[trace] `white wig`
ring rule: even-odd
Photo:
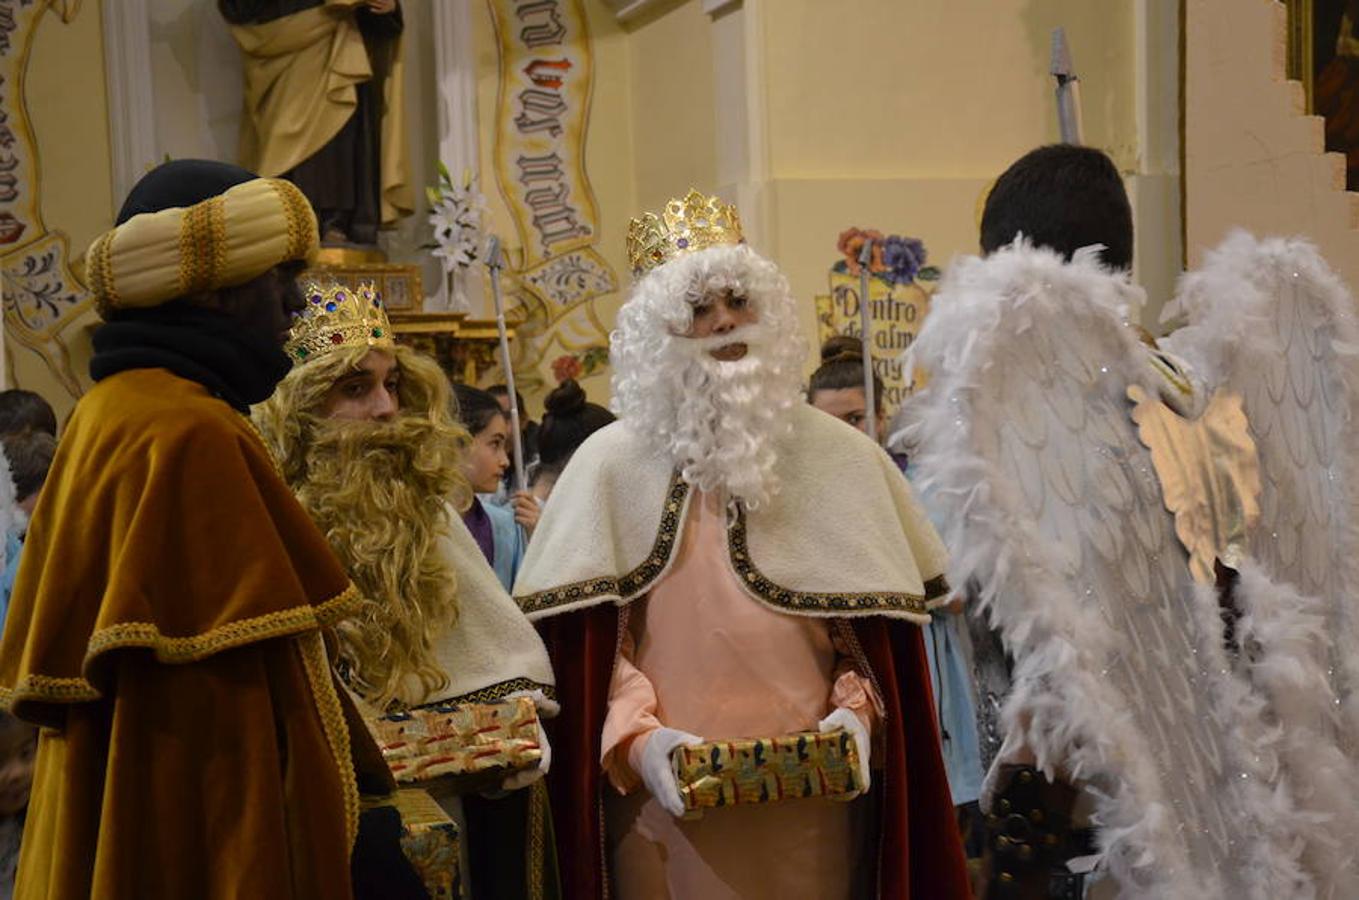
[[[775,440],[791,430],[791,412],[802,399],[802,366],[806,352],[788,282],[776,266],[744,245],[722,245],[687,254],[656,268],[639,281],[619,313],[611,341],[613,407],[623,421],[656,451],[668,455],[687,483],[706,491],[721,490],[753,509],[777,491]],[[725,334],[699,339],[684,336],[692,326],[694,305],[725,290],[749,300],[757,322]],[[722,362],[709,355],[712,348],[738,341],[748,345],[744,359]]]

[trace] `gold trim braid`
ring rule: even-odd
[[[728,543],[731,562],[744,587],[763,602],[787,612],[802,614],[825,614],[848,615],[900,611],[928,616],[926,596],[896,592],[800,592],[781,587],[763,574],[755,564],[749,552],[744,507],[737,506],[735,516],[729,514]]]
[[[519,677],[463,694],[453,696],[417,705],[412,709],[421,709],[435,706],[472,703],[481,704],[495,703],[513,694],[539,690],[548,700],[557,701],[556,691],[553,686],[541,683],[525,677]]]
[[[728,532],[729,557],[741,583],[759,600],[787,612],[806,615],[859,615],[886,612],[904,612],[927,617],[929,602],[947,594],[950,588],[942,575],[925,582],[923,595],[894,592],[800,592],[782,587],[764,575],[752,561],[748,547],[745,512],[739,505],[734,516],[729,513]],[[524,614],[531,615],[562,607],[572,607],[612,595],[624,603],[646,591],[665,570],[675,549],[688,499],[689,487],[676,472],[672,477],[657,537],[650,554],[644,562],[621,577],[602,576],[515,598]]]
[[[290,183],[282,179],[267,179],[282,203],[288,237],[288,252],[290,257],[300,259],[319,252],[313,247],[314,241],[313,234],[316,228],[313,211],[305,196]]]
[[[101,314],[106,313],[108,309],[119,304],[119,296],[113,282],[112,269],[112,246],[115,232],[109,231],[99,236],[92,245],[88,254],[89,262],[87,269],[90,289],[100,306]]]
[[[81,671],[87,671],[95,658],[110,650],[138,647],[152,650],[158,662],[169,664],[190,663],[235,647],[331,625],[355,613],[360,597],[351,584],[337,596],[316,606],[300,606],[226,624],[199,635],[184,637],[165,637],[154,623],[128,622],[101,629],[90,636]],[[99,699],[103,694],[85,677],[59,677],[30,673],[21,678],[12,688],[0,687],[0,706],[9,711],[20,701],[59,703],[87,702]]]
[[[312,631],[296,638],[321,721],[336,764],[344,794],[347,843],[351,853],[357,837],[359,808],[359,796],[353,764],[349,733],[326,655],[323,640],[319,632]]]
[[[288,635],[307,628],[325,627],[355,613],[359,600],[357,591],[351,584],[339,595],[317,606],[300,606],[226,624],[199,635],[187,637],[165,637],[154,623],[124,623],[100,630],[91,636],[86,655],[86,664],[105,651],[134,646],[152,649],[158,661],[171,664],[192,662],[225,650],[266,639]]]
[[[540,779],[529,787],[526,851],[526,884],[529,900],[541,900],[545,897],[543,873],[545,866],[547,813],[550,808],[545,779]]]

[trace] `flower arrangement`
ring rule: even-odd
[[[444,164],[439,163],[439,185],[425,188],[430,207],[429,222],[433,231],[433,243],[425,246],[433,249],[433,255],[441,259],[445,274],[470,267],[482,257],[485,244],[485,235],[482,229],[482,215],[485,208],[485,197],[475,188],[475,179],[470,170],[464,172],[461,185],[455,183]]]
[[[927,251],[921,239],[895,235],[885,236],[878,230],[853,227],[841,232],[836,247],[845,258],[835,263],[834,271],[858,276],[862,269],[860,258],[865,243],[872,240],[872,247],[868,268],[869,273],[891,285],[909,284],[918,280],[936,281],[940,274],[937,267],[926,265]]]
[[[555,359],[551,364],[553,375],[558,383],[571,379],[578,379],[593,373],[608,362],[609,348],[602,346],[589,347],[579,354],[564,354]]]

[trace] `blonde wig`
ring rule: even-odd
[[[354,689],[380,708],[417,705],[448,682],[432,655],[432,639],[457,621],[456,573],[438,547],[447,532],[449,509],[465,510],[473,497],[461,465],[471,438],[457,420],[452,392],[443,371],[430,359],[399,344],[393,351],[371,351],[366,347],[344,348],[293,369],[269,400],[253,409],[254,419],[295,492],[342,560],[364,600],[359,614],[338,626],[341,665]],[[398,417],[388,422],[328,419],[319,412],[335,381],[354,371],[368,352],[393,352],[400,370]]]

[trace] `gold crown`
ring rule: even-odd
[[[670,200],[660,216],[648,212],[630,221],[627,236],[627,251],[634,276],[639,276],[682,255],[715,246],[744,243],[739,216],[735,206],[723,202],[716,196],[707,197],[692,188],[684,198]]]
[[[395,346],[388,317],[374,283],[361,283],[355,289],[343,284],[325,284],[305,279],[301,284],[307,307],[293,322],[285,351],[296,366],[310,362],[338,349],[356,347],[391,349]]]

